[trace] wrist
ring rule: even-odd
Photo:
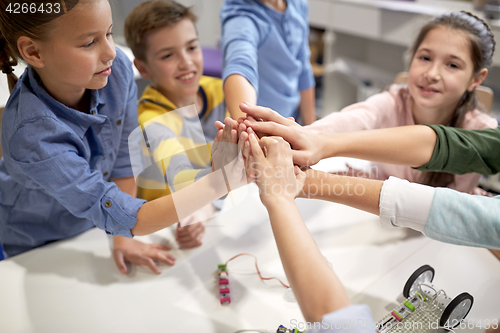
[[[283,209],[283,208],[294,204],[294,198],[282,196],[270,196],[263,200],[263,203],[266,208],[269,212]]]
[[[318,162],[324,158],[333,157],[334,148],[336,144],[330,144],[333,142],[327,133],[317,133],[317,142],[316,157]]]
[[[308,169],[304,171],[306,176],[304,183],[301,190],[296,197],[301,198],[310,198],[309,189],[311,188],[311,184],[314,182],[314,178],[317,176],[318,172],[314,169],[308,168]]]
[[[123,244],[129,239],[123,236],[113,235],[112,238],[113,247],[119,247]]]

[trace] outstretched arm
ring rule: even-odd
[[[155,261],[163,262],[168,265],[173,265],[175,262],[175,258],[166,252],[172,248],[161,244],[149,244],[143,243],[135,239],[116,235],[113,238],[113,248],[112,252],[115,263],[117,267],[122,274],[127,274],[126,260],[135,264],[147,266],[156,274],[160,274],[161,272]],[[124,178],[114,178],[109,181],[115,182],[122,192],[124,192],[135,198],[137,194],[137,186],[133,177],[128,177]]]
[[[374,214],[379,215],[379,205],[380,197],[383,181],[363,178],[343,176],[323,172],[311,169],[306,170],[307,177],[302,190],[298,195],[303,198],[316,199],[339,203],[365,211]]]
[[[410,182],[393,177],[383,181],[349,177],[329,174],[313,170],[308,170],[306,181],[300,196],[308,198],[314,198],[343,204],[375,214],[379,215],[382,224],[388,227],[405,227],[414,229],[435,240],[447,243],[493,249],[500,249],[500,197],[493,198],[471,195],[446,188],[436,188]]]
[[[292,156],[290,146],[283,139],[275,137],[266,137],[261,140],[267,152],[267,156],[264,155],[255,135],[250,133],[249,141],[251,146],[252,156],[247,161],[255,171],[256,181],[259,187],[261,200],[268,210],[272,228],[285,272],[305,318],[309,322],[320,322],[323,315],[333,312],[349,305],[349,300],[342,284],[321,253],[303,221],[294,200],[304,180],[304,174],[292,162]]]
[[[257,100],[257,95],[255,89],[251,84],[244,76],[237,74],[233,74],[226,79],[224,83],[224,93],[226,105],[232,119],[237,119],[241,117],[245,117],[245,114],[239,109],[239,104],[246,101],[252,104],[255,104]]]
[[[500,172],[500,150],[496,149],[500,144],[500,127],[477,130],[469,130],[441,125],[424,125],[404,126],[391,128],[344,133],[327,134],[323,133],[315,134],[282,117],[276,112],[270,109],[242,104],[240,108],[252,118],[245,120],[244,125],[262,133],[280,136],[292,144],[294,151],[294,162],[301,165],[313,165],[323,158],[335,156],[341,156],[357,158],[386,163],[412,166],[421,171],[442,172],[457,174],[476,172],[483,174],[495,174]]]
[[[301,165],[313,165],[323,158],[338,156],[358,158],[387,163],[407,165],[418,167],[423,165],[429,161],[433,153],[436,140],[436,133],[430,127],[421,125],[343,133],[314,133],[288,119],[284,118],[276,112],[268,108],[240,104],[241,110],[252,117],[244,121],[245,126],[252,128],[256,131],[282,137],[291,144],[294,150],[294,163]]]
[[[300,102],[299,109],[303,124],[305,125],[309,125],[316,121],[315,93],[315,88],[311,87],[300,92],[301,99]]]
[[[214,172],[208,174],[191,184],[172,194],[144,203],[137,213],[138,220],[131,231],[133,235],[145,235],[159,230],[169,226],[181,220],[226,194],[228,190],[229,186],[233,189],[246,183],[243,162],[238,156],[237,139],[237,129],[232,127],[232,123],[228,123],[219,133],[212,148],[213,165],[215,166]]]

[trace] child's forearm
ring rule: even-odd
[[[212,172],[190,185],[172,194],[144,203],[137,213],[137,220],[136,224],[130,232],[134,235],[146,235],[170,226],[221,197],[227,193],[226,183],[222,172]]]
[[[299,108],[301,117],[304,125],[308,125],[313,123],[316,119],[315,100],[315,89],[316,88],[312,87],[305,90],[301,91],[300,95],[301,97],[300,106]]]
[[[247,102],[255,106],[257,99],[256,92],[254,88],[246,78],[238,74],[233,74],[226,78],[224,85],[224,92],[226,105],[229,111],[231,118],[236,120],[241,117],[246,117],[246,114],[240,110],[239,105],[243,102]]]
[[[126,193],[135,198],[137,197],[137,186],[135,182],[134,177],[127,177],[123,178],[114,178],[110,179],[110,182],[114,182],[122,192]],[[114,242],[119,241],[125,237],[116,235],[112,238]]]
[[[311,169],[306,172],[307,176],[302,192],[300,193],[300,197],[318,199],[343,204],[349,206],[375,214],[379,216],[379,209],[380,193],[383,185],[383,181],[362,178],[342,176],[327,173]]]
[[[294,202],[277,197],[277,201],[267,207],[269,214],[273,231],[285,272],[306,321],[311,322],[320,322],[323,315],[332,312],[349,305],[349,300],[342,284],[320,252],[315,242],[304,223]]]
[[[116,178],[110,179],[110,182],[114,182],[122,192],[124,192],[135,198],[137,197],[137,186],[135,182],[134,177],[127,177],[123,178]]]
[[[415,125],[381,129],[343,133],[324,134],[325,138],[327,142],[323,157],[342,156],[362,159],[379,162],[419,167],[427,163],[432,156],[437,137],[435,132],[430,127],[421,125]]]

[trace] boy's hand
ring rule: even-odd
[[[113,236],[113,255],[116,266],[122,274],[127,274],[127,268],[125,262],[128,261],[135,264],[147,266],[156,274],[160,274],[161,272],[155,261],[163,262],[168,265],[173,265],[176,259],[165,251],[171,250],[171,248],[167,246],[158,244],[146,244],[131,238],[120,236]]]
[[[310,166],[318,163],[321,159],[323,150],[322,146],[325,142],[321,139],[321,134],[317,134],[304,128],[298,124],[291,118],[284,118],[275,111],[268,108],[247,105],[242,103],[239,107],[250,117],[242,122],[246,127],[250,127],[255,131],[265,133],[272,136],[277,136],[281,137],[290,143],[293,149],[293,159],[294,163],[303,166]],[[263,121],[255,120],[258,119]]]
[[[203,237],[205,233],[205,225],[206,221],[210,219],[213,215],[215,208],[212,204],[209,204],[184,219],[178,225],[176,232],[176,240],[178,243],[180,248],[193,248],[202,245]],[[182,224],[185,227],[181,227]]]
[[[203,244],[202,243],[203,237],[205,233],[205,221],[197,222],[183,227],[179,223],[176,230],[176,240],[178,243],[180,248],[184,248],[184,249],[197,247]]]
[[[212,151],[213,169],[218,170],[222,168],[227,165],[238,157],[237,134],[237,122],[228,117],[224,121],[224,125],[218,121],[216,123],[216,127],[219,131],[217,136],[212,147]]]
[[[218,134],[214,141],[212,148],[212,170],[216,171],[220,169],[223,171],[228,191],[235,189],[246,184],[246,179],[244,169],[244,163],[238,145],[238,137],[237,133],[238,123],[230,118],[229,117],[225,119],[225,125],[219,122],[216,122],[216,126],[219,130]]]
[[[263,137],[259,143],[255,134],[251,133],[249,137],[251,154],[249,158],[253,174],[255,175],[256,182],[259,187],[261,200],[266,207],[270,206],[279,200],[294,200],[302,189],[305,179],[305,173],[297,166],[293,166],[291,146],[281,137]]]

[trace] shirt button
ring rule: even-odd
[[[108,174],[108,172],[105,172],[103,175],[105,178]]]
[[[117,125],[121,125],[122,121],[120,120],[119,119],[116,123]]]
[[[111,207],[112,204],[111,201],[110,202],[109,200],[105,202],[105,207],[107,208]]]

